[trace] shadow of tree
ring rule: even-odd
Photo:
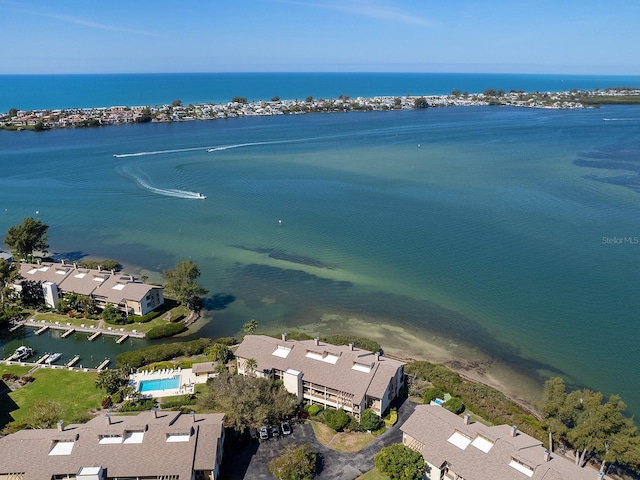
[[[226,309],[230,304],[234,302],[236,298],[234,295],[223,293],[218,293],[209,298],[205,299],[203,303],[205,309],[212,311],[218,311]]]

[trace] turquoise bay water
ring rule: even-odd
[[[89,255],[139,266],[154,279],[177,262],[191,257],[202,269],[201,284],[210,290],[208,305],[216,314],[192,336],[240,335],[242,324],[255,317],[261,325],[292,329],[318,321],[325,314],[384,320],[426,339],[432,335],[471,345],[539,381],[550,375],[564,375],[571,383],[622,395],[634,414],[640,413],[638,361],[640,245],[632,241],[640,235],[640,107],[620,107],[567,111],[480,107],[413,111],[266,117],[42,132],[0,132],[0,232],[36,213],[49,226],[51,250],[67,260]],[[189,198],[199,191],[209,197],[205,201]],[[207,153],[206,148],[231,147]]]
[[[285,99],[304,99],[308,96],[319,98],[336,98],[341,95],[370,97],[381,95],[446,95],[457,89],[462,92],[479,93],[489,88],[506,91],[519,90],[530,92],[581,90],[622,86],[640,86],[640,76],[499,74],[403,73],[199,73],[195,74],[30,75],[0,75],[0,113],[13,108],[26,110],[43,109],[101,107],[119,105],[153,105],[168,104],[177,99],[185,103],[226,103],[236,96],[245,97],[251,101],[268,100],[275,96]]]

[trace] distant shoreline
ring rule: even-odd
[[[450,95],[418,95],[359,97],[354,99],[342,95],[334,99],[315,99],[310,96],[304,100],[281,100],[277,96],[268,101],[249,102],[243,97],[236,97],[226,104],[205,103],[184,105],[178,100],[168,104],[156,106],[121,106],[42,110],[12,110],[0,115],[0,129],[15,131],[31,130],[36,131],[65,128],[97,127],[151,122],[158,123],[221,119],[250,116],[262,116],[359,111],[385,111],[460,106],[511,106],[527,108],[570,109],[596,108],[602,105],[640,105],[640,88],[630,87],[617,87],[605,89],[529,93],[519,90],[504,91],[488,89],[482,93],[472,94],[455,90]]]

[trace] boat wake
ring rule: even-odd
[[[123,173],[131,178],[141,187],[153,193],[164,196],[189,199],[206,199],[207,197],[201,193],[185,190],[161,188],[153,186],[148,179],[143,178],[142,174],[138,175],[131,171],[131,169],[125,166],[121,169]]]
[[[154,151],[146,151],[134,153],[114,154],[113,157],[118,158],[123,158],[144,156],[164,154],[177,153],[188,152],[202,150],[202,147],[189,147],[191,148],[175,149],[164,150]]]

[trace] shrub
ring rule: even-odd
[[[323,417],[326,425],[336,431],[341,431],[348,425],[350,421],[350,417],[344,410],[340,409],[341,410],[326,409],[323,413]]]
[[[186,330],[187,328],[184,324],[184,322],[180,322],[178,323],[172,323],[164,325],[159,325],[153,328],[146,333],[146,338],[151,339],[157,339],[161,338],[170,337]]]
[[[443,398],[444,394],[439,388],[435,387],[431,387],[426,391],[424,395],[423,400],[425,404],[429,404],[429,403],[437,398]]]
[[[145,411],[150,410],[155,407],[155,403],[154,399],[142,399],[144,400],[134,401],[128,400],[123,403],[119,410],[119,411],[126,412]]]
[[[398,416],[397,409],[395,408],[391,408],[390,413],[383,418],[384,422],[386,426],[390,427],[396,424],[398,420]]]
[[[465,408],[463,403],[461,399],[458,397],[453,397],[447,401],[443,404],[443,407],[457,415],[463,412]]]
[[[310,416],[315,416],[319,414],[322,409],[322,407],[316,404],[313,404],[308,407],[307,411]]]
[[[185,406],[192,405],[196,405],[196,399],[195,395],[188,394],[175,397],[170,397],[166,399],[161,399],[161,405],[163,409],[174,409]]]
[[[363,349],[369,351],[374,352],[381,351],[381,345],[375,341],[366,338],[360,337],[356,337],[344,335],[331,335],[329,336],[320,337],[322,341],[335,345],[347,345],[353,341],[355,347]]]
[[[176,357],[202,354],[210,345],[210,340],[206,339],[200,339],[187,342],[179,342],[157,345],[138,350],[121,353],[116,358],[117,366],[121,367],[125,365],[131,368],[137,368],[157,362],[169,360]]]
[[[107,397],[104,397],[101,404],[102,408],[106,410],[112,406],[112,400],[110,396],[105,396]]]
[[[379,429],[383,424],[382,419],[374,412],[370,409],[365,409],[362,413],[360,420],[360,427],[364,430],[371,431]]]

